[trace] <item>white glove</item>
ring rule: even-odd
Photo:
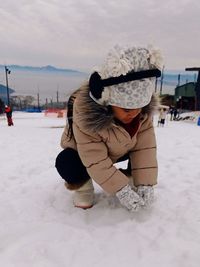
[[[144,205],[144,201],[143,200],[137,193],[132,190],[129,184],[127,184],[127,185],[117,192],[116,195],[119,200],[121,204],[129,210],[134,212],[135,211],[139,211],[137,210],[141,207],[140,206]]]
[[[143,199],[144,203],[145,206],[149,206],[153,203],[154,197],[154,190],[153,186],[149,186],[141,185],[137,187],[137,192],[139,196]]]

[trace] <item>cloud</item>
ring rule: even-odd
[[[51,64],[62,67],[69,67],[79,69],[89,69],[96,65],[100,64],[108,49],[116,43],[126,44],[133,43],[132,45],[153,43],[163,51],[167,68],[183,68],[194,65],[198,66],[199,62],[200,54],[199,46],[200,42],[200,36],[198,32],[200,5],[199,1],[193,0],[182,0],[178,1],[170,0],[166,2],[158,0],[142,0],[138,1],[134,0],[108,0],[107,2],[95,0],[68,0],[64,1],[58,0],[39,0],[35,1],[25,0],[8,0],[1,4],[0,10],[1,22],[0,27],[1,41],[0,45],[1,63],[6,62],[10,64],[42,65]]]

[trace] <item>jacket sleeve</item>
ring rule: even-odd
[[[88,131],[84,131],[81,127],[81,130],[79,126],[74,120],[73,126],[73,130],[75,139],[77,144],[77,148],[79,155],[91,178],[98,184],[107,192],[112,194],[117,192],[123,187],[129,183],[129,179],[113,165],[113,163],[108,154],[108,150],[105,144],[102,139],[98,134],[90,133]]]
[[[134,183],[136,186],[141,185],[155,185],[157,182],[157,177],[158,169],[156,151],[156,142],[153,124],[152,118],[150,115],[144,122],[141,127],[137,135],[137,143],[133,150],[131,151],[130,156],[131,161],[132,175],[134,179]]]

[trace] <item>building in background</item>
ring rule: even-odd
[[[197,103],[197,93],[195,89],[196,87],[196,83],[194,82],[190,82],[176,87],[175,89],[175,93],[174,98],[175,98],[176,108],[183,110],[190,110],[195,111],[193,110],[198,110]]]

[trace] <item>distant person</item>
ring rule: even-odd
[[[174,108],[172,107],[171,106],[169,110],[170,116],[170,121],[174,120],[173,119],[174,112]]]
[[[177,120],[179,115],[178,109],[176,108],[175,107],[173,114],[173,120]]]
[[[159,114],[158,126],[164,127],[166,119],[167,113],[167,109],[165,108],[161,108]]]
[[[159,111],[158,122],[157,126],[159,127],[161,122],[161,111],[162,109],[157,110]]]
[[[68,123],[64,130],[61,140],[61,145],[63,149],[56,158],[56,167],[59,174],[64,179],[66,188],[74,191],[73,200],[75,207],[84,209],[91,208],[94,204],[94,189],[92,179],[101,186],[103,190],[110,194],[115,195],[123,207],[131,211],[137,211],[144,206],[148,206],[152,203],[154,194],[154,185],[157,184],[157,171],[156,142],[153,124],[153,112],[157,106],[157,102],[154,93],[154,85],[156,77],[160,77],[162,68],[161,63],[162,58],[159,50],[143,47],[120,47],[116,46],[108,55],[103,65],[95,72],[91,74],[89,81],[85,84],[70,97],[68,103]],[[129,160],[127,171],[127,175],[113,164],[123,160]]]
[[[7,119],[8,126],[13,126],[14,124],[13,125],[12,114],[12,108],[9,106],[5,105],[5,111]]]

